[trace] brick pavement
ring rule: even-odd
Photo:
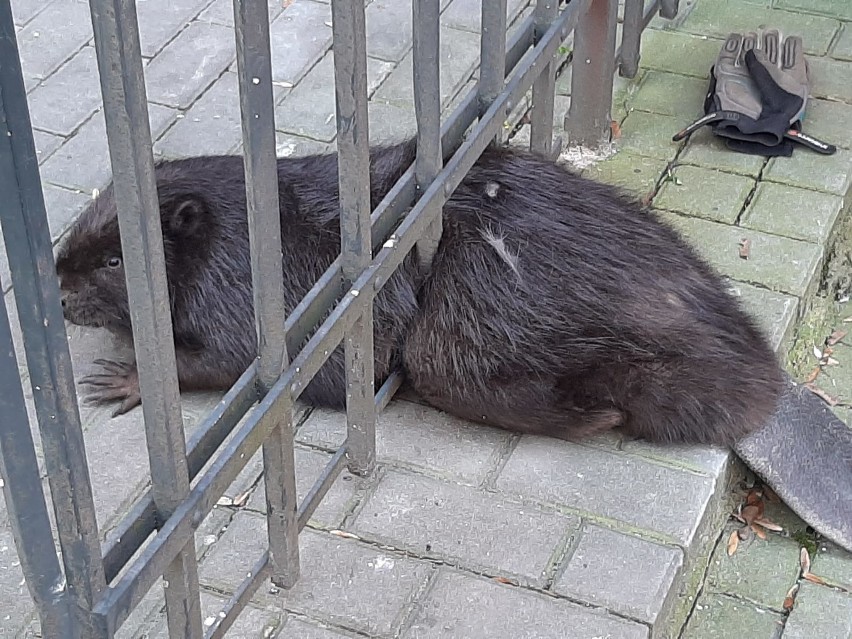
[[[845,637],[852,631],[852,559],[824,543],[813,565],[834,587],[805,583],[789,616],[780,605],[798,575],[798,544],[789,535],[803,525],[786,512],[785,531],[728,559],[724,552],[731,483],[741,471],[727,451],[704,448],[661,448],[604,436],[581,446],[476,427],[400,397],[385,410],[378,425],[379,471],[369,480],[342,474],[302,534],[303,578],[291,593],[262,588],[229,636],[333,639],[344,637],[676,637],[688,619],[684,637],[706,639],[748,628],[754,637]],[[852,16],[844,0],[775,0],[775,9],[758,2],[690,0],[674,24],[656,18],[643,43],[640,77],[617,81],[614,115],[623,129],[615,154],[584,171],[649,196],[726,275],[782,354],[790,347],[796,322],[813,299],[833,229],[848,205],[852,147]],[[88,200],[109,178],[109,163],[87,3],[76,0],[13,0],[52,236],[57,240]],[[817,77],[809,130],[837,141],[843,149],[831,159],[798,152],[792,160],[769,161],[724,152],[704,131],[682,146],[670,143],[670,135],[699,112],[709,67],[727,30],[769,21],[803,32]],[[238,152],[241,146],[231,1],[227,0],[137,0],[156,156]],[[270,1],[278,153],[290,156],[332,148],[335,137],[330,5],[317,0]],[[196,535],[205,616],[209,619],[245,574],[265,541],[263,488],[259,455],[248,465]],[[367,0],[371,141],[398,139],[414,130],[411,76],[410,0]],[[139,411],[109,420],[110,408],[81,407],[100,526],[107,533],[145,487],[147,463]],[[479,0],[443,1],[441,96],[449,109],[477,78]],[[37,631],[4,512],[0,505],[0,636],[32,636]],[[344,435],[343,416],[327,411],[301,412],[296,455],[299,492],[303,496]],[[121,629],[120,637],[166,637],[159,583]],[[68,333],[78,379],[99,354],[116,355],[110,339],[98,330],[72,328]],[[185,420],[189,433],[219,396],[207,394],[184,395]],[[555,119],[559,126],[570,100],[568,72],[559,79]],[[738,260],[735,248],[743,236],[751,239],[755,260]],[[510,23],[528,9],[529,0],[509,0]],[[3,255],[0,272],[11,314],[8,269]],[[516,143],[528,138],[526,125],[515,134]]]

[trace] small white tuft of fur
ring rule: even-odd
[[[500,186],[497,182],[488,182],[485,187],[485,191],[487,196],[492,199],[496,198],[499,190]]]
[[[480,231],[483,238],[512,269],[516,275],[520,276],[518,268],[518,255],[511,252],[506,244],[504,235],[497,235],[491,228],[487,228]]]

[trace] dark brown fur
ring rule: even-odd
[[[674,231],[614,188],[581,178],[553,163],[520,151],[488,150],[444,206],[444,233],[428,277],[420,273],[413,253],[377,296],[375,310],[376,384],[401,364],[412,387],[426,402],[459,416],[517,431],[572,438],[617,427],[649,441],[730,444],[764,423],[773,411],[783,378],[771,348],[716,275]],[[227,389],[255,356],[255,343],[242,159],[233,156],[196,158],[158,164],[157,173],[181,389]],[[278,160],[287,312],[291,310],[339,252],[336,155]],[[123,270],[111,257],[121,257],[113,194],[109,188],[80,217],[62,247],[57,262],[68,320],[130,334]],[[374,207],[414,158],[414,145],[410,142],[372,151],[372,197]],[[345,404],[343,352],[338,349],[302,397],[311,404],[340,408]],[[136,381],[113,371],[100,378],[96,399],[118,399]]]

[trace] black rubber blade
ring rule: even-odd
[[[775,413],[766,426],[739,441],[734,447],[735,452],[765,483],[769,485],[790,508],[818,532],[852,553],[852,429],[836,416],[824,402],[809,390],[788,377],[786,387]]]

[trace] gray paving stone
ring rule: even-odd
[[[829,584],[840,587],[852,593],[852,553],[846,551],[833,544],[824,542],[820,547],[818,554],[812,559],[812,572],[826,580]]]
[[[70,190],[47,184],[43,186],[43,191],[47,216],[52,239],[56,240],[60,237],[76,217],[91,200],[90,194]]]
[[[812,639],[818,637],[835,637],[839,639],[852,637],[852,595],[809,583],[802,583],[796,597],[795,604],[786,623],[782,638],[787,639]]]
[[[662,445],[654,444],[641,440],[626,440],[621,445],[621,449],[626,452],[642,456],[642,457],[706,474],[714,478],[721,475],[731,460],[730,450],[725,448],[696,445],[692,446],[682,445]]]
[[[108,143],[103,112],[99,110],[41,167],[41,174],[44,181],[74,189],[78,189],[90,195],[94,189],[103,189],[111,179],[111,167]],[[152,137],[156,140],[178,115],[177,110],[149,103],[148,110]]]
[[[48,4],[17,36],[23,72],[28,76],[27,89],[34,85],[35,81],[42,80],[48,76],[93,38],[91,16],[88,3],[81,0],[62,0]]]
[[[500,584],[494,581],[442,570],[427,596],[417,607],[417,614],[411,627],[403,636],[407,639],[447,639],[483,637],[510,637],[514,639],[534,639],[564,637],[574,639],[596,639],[604,637],[623,639],[637,639],[649,636],[647,627],[599,611],[595,611],[561,600],[546,597],[533,592]]]
[[[225,26],[234,27],[234,12],[233,3],[229,0],[215,0],[199,14],[198,20],[217,23]],[[270,20],[272,21],[281,14],[284,9],[283,4],[281,0],[268,0],[268,11]]]
[[[523,436],[497,480],[497,489],[559,504],[663,534],[683,545],[690,545],[713,495],[714,482],[711,478],[653,464],[641,459],[539,437]]]
[[[380,460],[417,468],[424,468],[443,477],[454,477],[465,483],[477,485],[484,480],[486,475],[497,463],[501,450],[508,438],[508,434],[500,430],[483,427],[418,404],[404,401],[392,401],[377,419],[377,455]],[[345,415],[331,411],[315,411],[297,433],[297,441],[336,449],[345,440]]]
[[[11,5],[12,12],[15,25],[21,27],[31,20],[41,11],[45,9],[51,4],[50,0],[46,2],[39,0],[16,0]]]
[[[47,160],[65,140],[63,137],[49,133],[37,130],[33,130],[33,137],[39,164]]]
[[[59,135],[69,136],[101,106],[101,96],[95,51],[93,47],[86,46],[47,80],[32,91],[29,97],[29,104],[32,126]]]
[[[479,60],[479,37],[475,34],[442,26],[440,33],[440,81],[442,106],[446,106],[470,77]],[[408,53],[375,94],[375,100],[393,103],[403,106],[413,103],[413,77],[412,54]],[[375,2],[369,6],[374,6]]]
[[[584,526],[579,543],[567,564],[565,571],[553,587],[557,593],[587,602],[653,625],[672,603],[676,590],[674,586],[683,564],[682,549],[657,544],[595,526]]]
[[[330,5],[310,0],[296,0],[291,4],[272,22],[270,29],[273,81],[295,83],[299,81],[304,75],[326,52],[330,48],[332,35]]]
[[[441,19],[442,23],[454,28],[478,33],[481,28],[481,22],[482,0],[452,0],[442,14]],[[511,24],[528,4],[528,0],[507,0],[507,24]]]
[[[24,626],[28,616],[34,608],[29,592],[24,580],[11,530],[6,527],[0,527],[0,599],[3,603],[0,609],[0,635],[4,635],[7,631],[9,637],[14,637],[17,630]]]
[[[344,469],[324,497],[311,519],[312,523],[331,528],[339,527],[346,513],[355,503],[357,491],[362,481]],[[295,452],[297,492],[300,504],[304,498],[331,459],[332,454],[296,447]],[[266,513],[265,483],[262,479],[254,491],[247,505],[247,508]],[[363,480],[365,484],[370,480]]]
[[[241,146],[242,134],[239,98],[239,83],[237,74],[226,72],[182,115],[155,146],[155,153],[171,158],[211,154],[224,154],[232,152],[237,146]],[[273,99],[280,97],[283,90],[279,87],[273,87]]]
[[[276,131],[276,153],[278,157],[297,157],[319,153],[323,153],[335,150],[336,145],[323,143],[317,141]]]
[[[274,636],[280,636],[276,633],[284,624],[284,612],[249,606],[243,609],[235,622],[226,634],[229,639],[267,639]],[[206,631],[215,621],[220,611],[222,611],[227,603],[227,599],[221,598],[207,592],[201,592],[201,606],[203,625]],[[153,631],[147,635],[151,639],[170,639],[164,614],[163,619],[158,623]]]
[[[278,635],[279,639],[350,639],[355,637],[355,635],[325,626],[315,625],[291,616],[288,619],[280,635]]]
[[[523,582],[544,587],[551,562],[557,559],[562,550],[561,545],[567,534],[579,527],[579,519],[508,501],[495,494],[411,474],[391,471],[385,475],[358,515],[352,530],[361,536],[424,556],[432,557],[479,572],[519,577]]]
[[[404,608],[423,584],[430,570],[429,565],[377,550],[352,540],[306,529],[300,534],[301,578],[292,590],[273,594],[261,590],[258,597],[267,600],[271,598],[294,612],[319,617],[367,634],[390,634],[398,624]],[[239,584],[266,546],[266,524],[264,518],[240,512],[200,568],[200,577],[205,584],[230,591]]]
[[[729,290],[738,299],[745,310],[757,321],[773,348],[777,351],[782,350],[790,336],[795,321],[798,316],[799,300],[794,296],[769,290],[733,280],[728,280]]]
[[[412,41],[412,0],[373,0],[366,10],[367,55],[394,62],[399,61],[410,48]]]
[[[371,144],[375,144],[400,141],[416,134],[416,121],[413,104],[408,106],[399,106],[373,99],[368,105],[369,119],[369,135]]]
[[[235,58],[235,42],[233,30],[216,24],[200,22],[193,22],[172,41],[146,66],[146,79],[149,100],[173,107],[186,108],[216,79],[220,76]]]
[[[140,0],[137,4],[137,13],[140,35],[142,56],[147,57],[152,57],[162,50],[164,46],[176,36],[211,0],[170,0],[166,2],[155,0]],[[231,32],[231,43],[234,39],[233,32]]]
[[[779,639],[784,621],[783,617],[745,601],[728,596],[704,593],[698,600],[680,639],[729,639],[746,636],[750,639]]]
[[[324,142],[331,142],[336,135],[334,80],[334,62],[333,53],[329,52],[283,99],[275,109],[276,128],[280,131],[310,138]],[[376,88],[387,75],[392,67],[389,63],[377,60],[369,59],[367,63],[368,85],[368,93]]]

